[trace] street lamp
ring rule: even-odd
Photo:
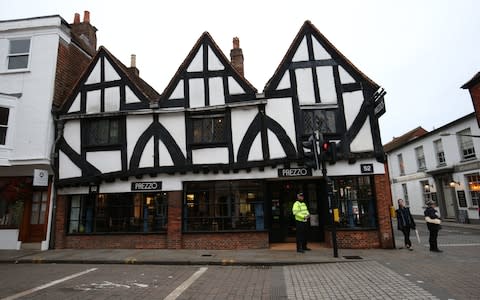
[[[462,136],[471,137],[480,138],[480,135],[475,135],[465,134],[455,133],[443,132],[438,135],[443,136],[448,136],[453,135]]]

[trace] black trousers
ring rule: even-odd
[[[411,247],[412,244],[410,238],[410,227],[407,226],[402,229],[402,233],[404,234],[404,243],[406,247]]]
[[[296,238],[297,250],[302,250],[307,248],[307,229],[308,227],[307,222],[296,221]]]
[[[437,239],[439,230],[435,228],[429,228],[429,238],[430,250],[438,250],[438,248]]]

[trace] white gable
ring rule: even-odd
[[[370,118],[367,118],[366,122],[363,125],[361,129],[350,145],[350,148],[351,152],[361,152],[372,151],[374,150],[372,134],[371,133]]]
[[[363,102],[363,95],[362,91],[353,91],[355,92],[343,93],[343,94],[345,117],[347,127],[347,131],[349,129],[359,112],[361,106]]]
[[[183,99],[184,97],[184,79],[180,80],[169,98],[170,99]]]
[[[89,113],[97,113],[101,112],[101,101],[100,94],[101,96],[100,90],[93,90],[95,91],[91,91],[87,92],[86,103],[86,112]]]
[[[284,74],[278,85],[277,90],[286,89],[290,88],[291,87],[289,71],[288,69]]]
[[[68,145],[78,154],[82,153],[81,152],[81,147],[80,140],[81,142],[80,133],[80,120],[74,120],[70,121],[67,121],[64,126],[64,131],[63,136]]]
[[[320,94],[320,98],[322,103],[337,103],[337,96],[335,82],[333,74],[333,68],[330,66],[324,66],[320,67],[317,67],[316,70]]]
[[[297,92],[299,100],[300,105],[309,104],[315,104],[315,97],[313,81],[312,70],[309,68],[305,68],[303,69],[296,69],[295,72],[297,84]]]
[[[99,59],[97,62],[97,63],[93,69],[85,83],[87,84],[91,84],[98,83],[101,81],[101,75],[100,68],[101,64]]]
[[[169,152],[168,151],[168,150],[162,141],[159,141],[159,153],[160,157],[159,160],[160,166],[173,166],[174,164]]]
[[[107,59],[104,59],[104,64],[105,80],[106,82],[111,81],[120,80],[121,78],[117,72],[115,70]]]
[[[224,70],[225,67],[224,66],[219,59],[215,54],[209,46],[208,48],[208,70],[213,71],[220,70]]]
[[[203,44],[199,49],[195,56],[190,64],[187,69],[187,72],[199,72],[203,71]]]
[[[263,160],[263,155],[261,139],[261,135],[259,132],[256,137],[251,146],[250,151],[248,157],[248,161],[254,161]]]
[[[204,81],[204,79],[202,78],[196,78],[194,79],[190,79],[189,82],[189,94],[190,106],[191,108],[198,107],[204,107],[205,105]]]
[[[340,79],[342,84],[353,83],[355,83],[356,82],[354,78],[341,66],[338,67],[339,71]]]
[[[105,110],[106,112],[111,111],[119,111],[120,109],[120,87],[116,86],[117,87],[106,88],[105,91]]]
[[[307,61],[309,60],[308,49],[306,39],[306,37],[304,36],[302,41],[297,49],[297,50],[295,54],[292,59],[293,62],[303,61]]]
[[[103,173],[107,173],[117,171],[121,171],[121,151],[96,151],[92,152],[87,152],[86,157],[87,161],[90,163]]]
[[[225,104],[225,98],[224,94],[223,81],[222,77],[216,77],[212,78],[209,78],[209,95],[210,99],[209,99],[211,107],[212,106],[217,105],[221,105]]]
[[[125,86],[125,102],[128,103],[136,103],[141,102],[138,98],[133,92],[130,88],[129,86]]]
[[[228,79],[229,91],[230,95],[242,94],[246,92],[244,90],[240,85],[233,77],[229,76]]]
[[[71,105],[68,111],[68,113],[77,112],[81,111],[80,110],[80,93],[78,93]]]
[[[316,60],[331,59],[331,57],[330,55],[325,49],[318,41],[317,39],[312,36],[312,42],[314,54],[315,61]]]

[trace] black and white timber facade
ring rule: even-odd
[[[277,69],[261,93],[247,81],[222,52],[208,32],[203,33],[161,95],[140,78],[133,68],[126,67],[102,46],[81,79],[56,115],[57,127],[56,159],[58,207],[62,212],[56,227],[56,247],[250,248],[268,247],[269,242],[289,241],[293,235],[291,208],[296,191],[304,191],[312,216],[310,241],[327,241],[330,221],[329,204],[325,196],[326,183],[321,171],[305,169],[302,143],[317,129],[327,139],[337,143],[337,162],[327,166],[341,214],[340,226],[346,235],[358,232],[374,232],[367,240],[377,247],[385,246],[385,235],[390,229],[380,220],[389,199],[383,197],[384,157],[374,99],[379,86],[360,71],[331,44],[310,22],[306,20]],[[342,243],[342,247],[363,247]]]

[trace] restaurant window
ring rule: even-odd
[[[167,226],[167,197],[165,193],[124,193],[122,194],[104,194],[74,195],[70,197],[70,204],[68,226],[68,233],[73,234],[82,234],[105,233],[117,232],[122,233],[134,232],[138,233],[159,232],[165,231]]]
[[[0,179],[0,229],[5,228],[5,229],[18,228],[22,220],[23,216],[25,202],[29,199],[32,199],[33,192],[32,189],[32,177],[10,177]]]
[[[247,231],[264,230],[264,201],[262,189],[262,182],[245,180],[247,181],[227,181],[205,182],[191,182],[185,184],[183,229],[184,232],[192,232],[205,231],[209,232],[222,231]]]
[[[375,197],[373,191],[373,184],[372,177],[368,176],[358,176],[356,177],[343,177],[334,179],[334,190],[338,205],[340,217],[340,221],[339,226],[345,228],[375,228],[377,224],[375,204]]]
[[[103,119],[87,120],[86,123],[86,146],[92,147],[101,146],[106,146],[117,145],[121,143],[121,120],[116,118],[101,118]]]
[[[324,109],[324,110],[302,109],[304,125],[304,135],[308,135],[312,134],[316,129],[323,133],[329,134],[333,134],[337,133],[337,110],[332,109],[328,110]]]
[[[192,117],[193,137],[193,144],[224,144],[226,141],[226,129],[225,118],[223,114],[217,115],[203,116],[196,116]]]
[[[432,200],[432,191],[431,193],[432,188],[428,180],[423,180],[425,181],[420,181],[421,188],[423,199],[424,206],[430,200]]]
[[[471,133],[470,129],[466,129],[457,133],[458,142],[460,147],[461,154],[461,158],[464,160],[468,160],[473,159],[476,157],[475,152],[475,150],[472,137],[471,138]]]
[[[472,207],[478,207],[479,205],[480,191],[480,174],[478,173],[473,173],[475,174],[470,174],[466,175],[467,180],[468,184],[468,188],[470,193],[471,199],[471,203]]]
[[[28,67],[30,51],[30,39],[14,39],[9,41],[8,66],[8,70],[23,69],[29,68]]]

